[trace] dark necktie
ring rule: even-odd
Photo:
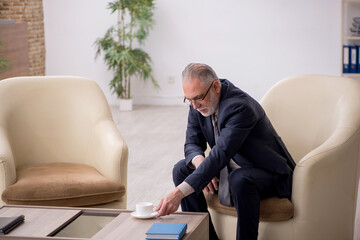
[[[233,206],[232,202],[231,201],[231,197],[230,192],[228,179],[229,171],[228,166],[225,166],[220,172],[219,187],[218,194],[219,200],[222,205],[229,206]],[[213,114],[212,117],[212,121],[214,129],[215,144],[217,141],[217,137],[218,139],[219,133],[217,123],[217,118],[215,114]]]

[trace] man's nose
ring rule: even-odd
[[[199,109],[200,105],[198,102],[194,101],[192,103],[194,109],[197,110],[198,107]]]

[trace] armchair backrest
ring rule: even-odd
[[[5,133],[11,147],[13,157],[16,167],[30,163],[32,164],[46,162],[82,162],[86,153],[95,125],[102,120],[107,119],[112,119],[110,110],[102,92],[95,82],[82,77],[20,77],[0,81],[0,129]]]
[[[360,84],[353,79],[331,76],[309,75],[286,78],[273,86],[263,98],[261,103],[278,133],[282,138],[296,162],[299,162],[305,155],[331,139],[340,129],[348,128],[354,130],[351,134],[359,128],[360,124]]]

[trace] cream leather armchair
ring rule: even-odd
[[[99,174],[95,177],[115,184],[120,183],[122,187],[122,197],[112,201],[105,200],[106,204],[98,207],[107,206],[126,209],[126,193],[124,194],[127,184],[127,172],[128,150],[127,145],[114,124],[110,110],[104,95],[100,88],[94,81],[79,77],[19,77],[0,81],[0,193],[19,181],[18,169],[30,166],[44,166],[40,164],[56,163],[60,165],[66,163],[84,164],[93,169],[91,173]],[[93,178],[89,177],[82,184],[90,184],[91,191]],[[41,176],[32,176],[36,185]],[[69,204],[65,201],[55,205],[74,205],[74,203]],[[90,195],[85,201],[94,203]],[[56,187],[52,186],[51,192],[57,191]],[[44,170],[43,174],[47,174],[50,170]],[[35,189],[29,193],[36,193]],[[81,185],[78,189],[84,189]]]
[[[260,221],[259,230],[259,240],[352,240],[353,238],[360,169],[360,82],[349,78],[315,75],[307,75],[287,78],[281,81],[271,88],[261,101],[262,105],[277,131],[284,141],[297,164],[294,172],[293,183],[292,201],[294,208],[294,217],[287,221],[271,222]],[[235,239],[236,231],[236,217],[221,213],[210,206],[210,210],[215,226],[222,240]],[[360,227],[356,226],[355,231]]]

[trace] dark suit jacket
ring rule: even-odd
[[[225,79],[220,79],[221,83],[221,94],[218,112],[218,128],[220,133],[215,146],[214,132],[212,124],[211,117],[205,117],[191,106],[189,111],[185,147],[185,156],[188,166],[195,155],[203,155],[206,148],[206,142],[212,148],[209,155],[199,167],[190,175],[184,180],[190,185],[199,193],[229,162],[231,158],[239,165],[244,168],[249,167],[261,168],[275,174],[276,184],[279,197],[290,197],[292,181],[291,183],[293,169],[295,168],[295,163],[286,148],[283,142],[276,132],[266,115],[263,109],[257,101]]]

